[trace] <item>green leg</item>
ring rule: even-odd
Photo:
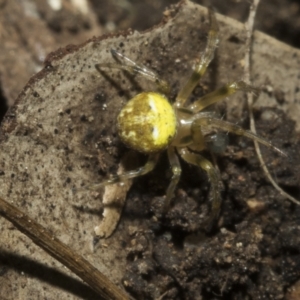
[[[252,92],[258,94],[259,90],[249,85],[248,85],[243,81],[239,81],[237,82],[233,82],[222,87],[204,96],[197,100],[188,107],[191,110],[196,113],[213,104],[239,91]]]
[[[201,130],[199,130],[199,126],[192,123],[191,127],[191,131],[193,143],[192,144],[188,146],[191,150],[199,152],[199,151],[203,151],[206,147],[205,140],[205,138]]]
[[[144,175],[152,171],[156,165],[159,157],[159,154],[154,154],[150,155],[146,164],[142,167],[124,173],[119,175],[114,175],[112,176],[108,179],[99,183],[94,184],[83,187],[79,189],[75,189],[75,191],[82,190],[98,190],[102,187],[108,185],[119,183],[120,183],[129,179],[130,179]]]
[[[260,143],[266,146],[273,148],[274,150],[282,155],[286,156],[286,154],[281,150],[273,145],[268,141],[263,138],[258,136],[250,131],[246,130],[239,126],[238,125],[215,118],[208,116],[206,116],[200,112],[196,117],[195,121],[194,119],[193,127],[199,126],[199,130],[201,130],[201,127],[207,127],[219,129],[223,131],[227,131],[235,134],[238,135],[244,136]]]
[[[199,63],[197,63],[194,67],[193,73],[179,93],[176,99],[175,106],[178,107],[182,107],[198,83],[206,71],[207,68],[212,59],[213,59],[215,50],[218,44],[218,32],[219,30],[216,18],[214,12],[211,10],[209,10],[210,26],[208,37],[207,45]]]
[[[171,145],[168,149],[168,156],[172,171],[173,175],[170,183],[167,190],[165,204],[164,203],[164,208],[165,212],[170,206],[170,203],[173,196],[174,196],[174,192],[180,178],[181,173],[181,169],[179,160],[177,155],[175,151],[175,147],[171,147]]]
[[[121,53],[113,49],[111,51],[112,56],[117,60],[117,63],[110,63],[96,64],[95,66],[98,71],[103,68],[112,68],[124,70],[128,72],[133,75],[137,74],[145,78],[150,81],[154,82],[157,86],[159,91],[168,96],[170,92],[170,88],[169,83],[159,77],[155,72],[149,69],[145,66],[140,64],[138,64],[127,57]]]
[[[212,163],[199,154],[196,154],[191,152],[185,148],[180,148],[179,152],[182,158],[189,163],[197,166],[201,168],[207,172],[208,177],[211,184],[212,201],[212,205],[211,214],[208,221],[208,224],[211,225],[211,222],[215,220],[218,216],[220,211],[221,203],[221,198],[219,186],[219,183],[221,179],[218,171],[212,164]]]

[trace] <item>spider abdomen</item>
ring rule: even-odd
[[[176,132],[176,116],[174,110],[166,97],[161,94],[153,92],[144,92],[137,95],[128,102],[123,108],[119,114],[117,121],[118,131],[119,135],[123,142],[131,148],[144,153],[151,153],[160,151],[167,147],[167,146],[173,138]]]

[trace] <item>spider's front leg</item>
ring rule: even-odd
[[[190,105],[189,104],[188,109],[192,110],[195,114],[196,113],[213,104],[237,92],[238,91],[251,92],[257,95],[259,94],[259,89],[258,89],[247,84],[243,81],[236,81],[227,84],[221,87],[214,91],[207,94],[200,98]]]
[[[218,34],[219,30],[217,21],[214,12],[211,10],[209,10],[210,26],[210,31],[209,29],[207,44],[203,54],[200,59],[200,60],[194,67],[193,72],[191,76],[181,90],[177,96],[175,104],[176,107],[182,107],[204,74],[208,66],[212,60],[214,56],[215,49],[217,48],[218,42]]]
[[[193,125],[196,129],[197,126],[201,131],[201,127],[206,127],[213,128],[233,133],[237,135],[244,136],[260,143],[268,147],[270,147],[277,152],[282,155],[286,156],[286,154],[281,150],[265,139],[255,134],[250,131],[246,130],[241,127],[237,125],[211,116],[206,113],[201,113],[201,112],[195,116],[195,121],[194,119]]]
[[[211,213],[209,218],[207,221],[208,228],[212,227],[212,222],[217,219],[219,214],[222,200],[219,187],[219,183],[221,179],[218,170],[213,166],[211,162],[199,154],[192,153],[186,148],[178,148],[179,153],[184,160],[189,163],[197,166],[205,170],[208,176],[209,180],[211,184],[212,204]]]
[[[139,64],[129,58],[121,53],[111,48],[111,55],[116,59],[117,63],[110,63],[96,64],[95,66],[99,73],[102,68],[109,68],[120,69],[128,72],[133,76],[137,74],[143,77],[148,80],[153,82],[157,85],[158,91],[162,93],[167,96],[169,95],[170,91],[170,86],[168,82],[162,79],[152,70],[141,64]]]

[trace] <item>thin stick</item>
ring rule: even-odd
[[[0,214],[8,220],[24,234],[27,236],[37,245],[68,268],[84,281],[96,292],[103,298],[101,299],[109,300],[116,299],[129,300],[130,298],[126,293],[121,290],[115,285],[104,275],[86,260],[56,238],[43,227],[30,218],[25,214],[1,198],[0,199]]]
[[[247,84],[251,85],[250,72],[250,63],[251,47],[253,35],[253,30],[256,13],[260,0],[253,0],[251,7],[250,5],[250,10],[248,19],[245,24],[247,35],[247,44],[245,57],[244,74],[244,80]],[[266,165],[261,153],[260,147],[257,141],[254,141],[255,148],[257,156],[260,162],[262,168],[266,176],[271,183],[278,192],[285,197],[295,204],[300,205],[300,202],[293,197],[287,193],[280,187],[278,185],[273,178],[270,173]],[[250,128],[252,132],[256,134],[256,130],[253,112],[253,93],[247,93],[247,100],[250,118]]]

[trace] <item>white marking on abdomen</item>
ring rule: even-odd
[[[150,95],[149,98],[149,104],[151,108],[152,111],[156,113],[157,111],[156,104],[155,103],[155,99],[154,101]]]
[[[158,139],[159,135],[159,130],[157,126],[154,126],[153,129],[152,135],[154,140],[156,141]]]

